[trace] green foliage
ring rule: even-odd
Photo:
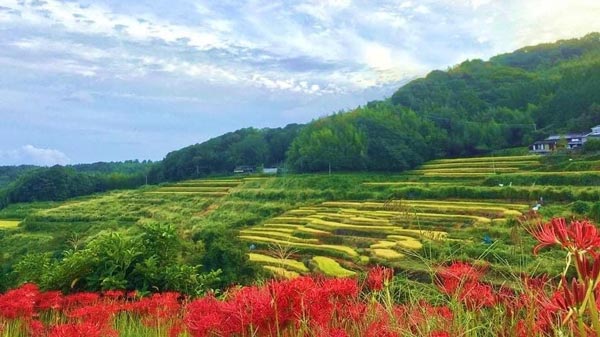
[[[588,141],[584,144],[583,148],[583,152],[586,153],[600,153],[600,139],[588,139]]]
[[[182,258],[182,241],[173,226],[159,223],[149,223],[141,226],[139,235],[128,236],[116,232],[102,234],[94,238],[81,249],[75,247],[64,252],[61,257],[56,259],[47,254],[30,254],[23,257],[14,267],[18,282],[35,282],[45,289],[60,289],[64,291],[79,290],[91,291],[113,289],[136,289],[144,291],[162,291],[175,290],[198,295],[208,290],[209,286],[218,282],[220,272],[217,267],[210,273],[200,274],[200,266],[187,264]]]
[[[205,253],[202,258],[202,267],[205,272],[212,272],[216,270],[220,270],[219,280],[213,284],[218,287],[224,287],[235,283],[240,284],[248,284],[252,282],[260,272],[258,266],[250,262],[245,244],[238,239],[236,234],[222,228],[214,227],[204,229],[196,234],[194,239],[203,241],[205,249]]]
[[[134,188],[143,185],[145,181],[144,173],[133,173],[129,174],[117,172],[105,173],[80,173],[75,168],[56,165],[49,168],[39,168],[28,171],[21,175],[4,190],[0,190],[0,208],[4,207],[12,203],[42,201],[59,201],[74,197],[115,189]],[[99,163],[97,164],[89,164],[90,166],[103,164],[107,163]],[[104,169],[109,171],[110,167]]]
[[[581,201],[578,200],[578,201],[573,202],[571,205],[571,211],[576,214],[582,215],[587,213],[590,209],[590,207],[587,202]]]
[[[16,180],[18,177],[27,172],[35,169],[38,167],[31,165],[22,165],[18,166],[0,166],[0,189],[1,189],[7,186],[12,182]]]
[[[589,215],[590,219],[591,219],[597,223],[600,223],[600,201],[596,201],[592,206],[589,212]]]
[[[283,128],[265,129],[244,128],[209,140],[203,143],[190,146],[170,153],[159,163],[152,168],[148,178],[154,183],[166,181],[175,181],[218,174],[230,174],[237,165],[262,166],[278,166],[284,161],[286,151],[302,126],[297,124],[291,124]]]

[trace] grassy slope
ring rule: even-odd
[[[529,253],[532,244],[522,232],[515,234],[514,222],[506,221],[524,211],[541,196],[551,205],[542,209],[546,216],[564,213],[566,203],[576,200],[598,200],[597,186],[587,186],[484,186],[484,181],[490,177],[490,167],[511,168],[510,172],[535,177],[537,171],[547,171],[549,166],[531,156],[518,158],[513,157],[488,159],[447,160],[428,163],[417,170],[403,174],[321,174],[237,179],[195,180],[173,185],[112,192],[55,203],[16,204],[0,211],[0,221],[13,220],[22,221],[18,228],[11,222],[9,228],[0,228],[0,247],[6,247],[0,258],[0,264],[9,265],[25,253],[40,252],[58,253],[75,244],[82,244],[101,231],[136,232],[136,223],[147,221],[161,221],[177,224],[183,236],[189,238],[193,232],[208,226],[225,226],[246,231],[248,244],[255,244],[258,254],[267,255],[277,249],[270,242],[290,251],[290,260],[308,267],[315,267],[309,261],[315,256],[334,258],[346,269],[356,271],[368,263],[390,264],[412,273],[424,272],[428,267],[423,261],[434,264],[453,258],[481,259],[490,262],[499,275],[508,270],[553,270],[559,265],[550,251],[534,262]],[[262,260],[275,273],[282,273],[281,269],[297,272],[307,272],[297,265],[276,264]],[[449,164],[459,164],[462,170],[469,169],[471,173],[483,173],[457,178],[440,170],[453,169]],[[485,236],[492,238],[493,245],[482,243]],[[438,170],[435,177],[429,176],[427,170]],[[505,171],[499,170],[492,177],[502,177]]]

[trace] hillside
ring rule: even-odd
[[[162,290],[175,289],[193,293],[204,291],[207,286],[223,286],[232,282],[248,282],[264,272],[288,276],[316,272],[332,275],[351,275],[377,263],[392,266],[418,279],[426,275],[425,261],[432,265],[451,259],[486,261],[491,265],[489,280],[499,279],[504,272],[556,272],[560,263],[552,250],[533,260],[529,254],[533,240],[521,240],[525,235],[516,220],[543,198],[541,213],[545,217],[576,214],[600,218],[599,189],[600,179],[598,159],[593,157],[565,157],[510,156],[441,160],[433,161],[405,174],[295,174],[277,177],[248,177],[193,180],[132,190],[112,192],[55,203],[26,203],[12,205],[1,211],[0,246],[6,247],[1,258],[3,272],[0,284],[6,287],[29,280],[51,289],[97,290],[111,287],[148,290],[152,287]],[[196,277],[221,269],[217,278],[209,282]],[[265,268],[262,272],[252,265],[252,260]]]
[[[483,154],[501,148],[524,146],[551,133],[575,131],[588,131],[590,127],[600,123],[600,41],[600,33],[593,33],[580,38],[522,48],[514,52],[496,56],[487,61],[477,60],[466,61],[445,71],[437,70],[400,88],[388,99],[372,102],[345,113],[340,113],[313,121],[306,126],[291,125],[281,129],[264,130],[244,129],[169,153],[153,170],[152,179],[156,182],[196,178],[214,174],[229,174],[236,165],[269,166],[286,164],[288,169],[298,172],[341,171],[401,171],[413,168],[430,159]]]

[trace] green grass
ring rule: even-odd
[[[335,260],[328,257],[322,256],[313,256],[312,261],[318,270],[319,271],[328,276],[339,277],[345,277],[354,276],[356,273],[353,271],[344,268]]]

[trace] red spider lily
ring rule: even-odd
[[[496,297],[491,286],[480,282],[466,282],[461,288],[458,294],[459,300],[464,303],[467,308],[471,310],[477,310],[485,307],[489,307],[493,306],[496,302]]]
[[[320,337],[349,337],[345,330],[341,329],[329,329],[319,333],[317,336]]]
[[[365,333],[365,337],[398,337],[400,336],[396,331],[392,330],[390,326],[382,322],[375,322],[370,324],[367,328]]]
[[[536,256],[538,252],[542,247],[551,246],[555,244],[560,244],[564,246],[568,241],[567,238],[567,232],[566,223],[564,218],[554,218],[549,222],[544,224],[540,224],[535,228],[531,230],[531,234],[538,240],[539,244],[535,246],[533,252]]]
[[[45,330],[46,330],[44,325],[41,321],[37,320],[31,320],[28,325],[28,328],[30,336],[34,337],[38,337],[45,336]]]
[[[63,304],[65,308],[74,308],[83,307],[94,304],[99,303],[100,295],[96,293],[87,292],[78,293],[64,296],[63,300]]]
[[[210,295],[190,303],[187,308],[187,313],[184,319],[189,332],[194,337],[206,337],[212,334],[217,335],[225,335],[222,331],[223,323],[226,318],[222,311],[220,302]]]
[[[222,309],[227,316],[225,331],[232,333],[240,334],[251,329],[256,331],[259,335],[275,329],[273,318],[275,314],[271,294],[264,288],[255,286],[239,288],[234,294],[231,299],[226,302],[221,304]]]
[[[564,277],[563,278],[562,286],[564,297],[564,303],[568,308],[573,309],[578,309],[582,304],[585,298],[587,291],[587,285],[580,283],[577,279],[573,278],[571,284],[569,284]]]
[[[36,306],[37,310],[58,310],[62,308],[63,302],[63,296],[61,292],[57,291],[49,291],[38,294],[36,301]]]
[[[102,293],[103,297],[106,298],[115,300],[124,298],[126,295],[126,293],[124,291],[120,290],[109,290]]]
[[[143,316],[143,323],[148,326],[157,326],[166,324],[173,317],[177,316],[181,310],[181,304],[179,300],[181,296],[178,292],[167,292],[165,293],[161,293],[153,294],[152,296],[143,298],[138,301],[126,306],[125,309],[132,311]]]
[[[118,304],[97,303],[95,304],[71,310],[67,317],[79,319],[85,322],[90,322],[101,329],[105,329],[110,327],[110,323],[112,319],[121,308]]]
[[[582,278],[586,283],[590,281],[593,282],[591,286],[595,289],[599,281],[600,269],[600,257],[596,252],[590,251],[588,255],[584,255],[577,251],[574,254],[576,263],[576,267],[579,273]]]
[[[433,331],[430,335],[430,337],[451,337],[450,333],[445,331]]]
[[[483,274],[482,267],[477,267],[468,263],[460,262],[455,262],[450,265],[439,269],[437,273],[437,277],[438,285],[443,292],[449,295],[455,294],[466,282],[477,282]]]
[[[372,290],[377,291],[382,290],[386,286],[387,286],[393,277],[394,273],[393,269],[378,266],[369,270],[367,277],[367,286]]]
[[[578,251],[582,252],[594,250],[600,248],[600,233],[596,227],[589,221],[573,221],[567,226],[566,222],[564,218],[553,218],[550,222],[540,225],[531,231],[531,234],[538,240],[539,244],[534,247],[533,252],[536,256],[541,248],[558,244],[570,251]]]
[[[30,284],[25,284],[19,288],[11,290],[0,296],[0,316],[9,319],[22,318],[26,318],[30,317],[34,314],[36,299],[39,295],[39,291],[36,285]]]
[[[114,337],[119,336],[117,332],[113,330],[103,330],[94,324],[90,322],[85,322],[80,324],[64,324],[58,325],[52,328],[49,334],[49,337]]]
[[[586,220],[582,221],[571,221],[568,232],[571,245],[580,251],[590,251],[596,249],[600,247],[600,233],[594,224]]]

